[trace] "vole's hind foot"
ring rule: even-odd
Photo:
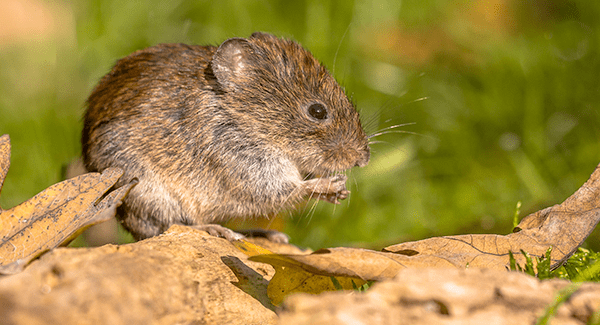
[[[326,201],[335,204],[340,204],[339,200],[342,200],[347,198],[350,192],[346,188],[345,183],[347,179],[347,175],[339,174],[332,177],[312,179],[305,182],[305,189],[308,195],[313,198]]]
[[[274,243],[281,243],[285,244],[289,243],[289,236],[284,233],[275,230],[257,229],[250,229],[246,230],[242,230],[238,232],[248,237],[263,237]]]
[[[205,231],[211,235],[217,237],[221,237],[226,239],[230,241],[240,240],[245,238],[245,236],[228,228],[215,224],[208,224],[204,225],[188,225],[195,229]]]

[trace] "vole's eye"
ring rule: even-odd
[[[319,103],[312,103],[308,108],[308,112],[311,116],[315,118],[315,119],[322,120],[327,118],[327,110],[325,106],[323,104]]]

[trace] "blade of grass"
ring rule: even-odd
[[[555,315],[559,307],[565,302],[578,290],[582,283],[574,283],[560,290],[559,291],[554,299],[554,302],[546,308],[545,313],[537,320],[536,325],[544,325],[549,324],[550,319]]]

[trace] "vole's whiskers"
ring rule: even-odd
[[[312,168],[314,169],[312,170],[305,176],[303,180],[306,181],[309,177],[313,173],[316,168],[316,166]],[[306,209],[308,205],[307,203],[304,207],[304,208],[301,213],[302,214],[304,214],[306,211]],[[315,193],[316,189],[313,189],[309,196],[310,197],[312,197]],[[310,211],[309,212],[310,214]]]
[[[355,185],[356,190],[358,190],[358,183],[356,178],[353,173],[352,178]],[[351,191],[348,197],[348,205],[350,205],[350,197],[352,193]]]
[[[349,30],[352,23],[353,22],[350,22],[347,27],[339,43],[334,56],[332,70],[332,75],[335,75],[335,72],[337,57],[342,44]]]
[[[414,125],[417,123],[413,122],[410,122],[412,123],[408,123],[393,125],[379,130],[374,133],[367,136],[368,139],[379,136],[384,134],[393,133],[403,133],[416,134],[416,133],[408,131],[397,131],[399,130],[392,131],[390,130],[397,128],[407,126]]]
[[[279,207],[274,207],[275,214],[279,214],[286,206],[286,204],[290,199],[293,195],[297,194],[297,192],[295,191],[291,191],[283,201]],[[303,176],[303,181],[306,181],[314,171],[314,167],[313,170],[308,173],[308,174]],[[302,212],[303,215],[306,209],[306,205]],[[297,202],[292,202],[295,203],[299,203]],[[303,189],[299,189],[297,190],[301,190]],[[311,195],[314,194],[313,192]]]
[[[416,125],[416,122],[408,122],[410,123],[406,123],[389,126],[381,129],[375,132],[377,132],[386,131],[391,129],[395,129],[395,128],[407,126]]]
[[[314,215],[316,211],[317,204],[319,203],[319,200],[315,200],[315,202],[314,202],[309,210],[308,214],[309,218],[308,217],[307,226],[311,222]]]
[[[346,201],[346,205],[350,206],[350,197],[352,193],[350,192],[347,196],[345,200]],[[347,175],[352,172],[349,171],[351,170],[348,170],[343,173],[346,175],[347,179],[351,176]],[[354,180],[355,186],[356,184],[356,180],[354,176],[352,175],[351,175]],[[335,206],[334,209],[333,213],[335,213]]]
[[[428,99],[428,97],[420,97],[422,98],[418,98],[413,100],[406,103],[404,104],[406,105],[411,104],[422,101]]]
[[[372,114],[368,116],[364,117],[366,115],[361,115],[364,129],[368,130],[375,126],[377,123],[383,112],[384,112],[393,108],[399,107],[402,105],[392,105],[393,98],[390,98],[378,109]]]
[[[407,102],[395,105],[390,105],[393,99],[390,99],[383,104],[381,108],[363,120],[363,125],[366,130],[370,129],[379,119],[383,112],[400,107],[418,102],[428,99],[428,97],[422,97]],[[404,125],[410,125],[409,123]]]
[[[367,137],[370,138],[368,139],[373,138],[382,135],[395,133],[410,134],[414,135],[425,136],[425,135],[418,133],[410,131],[393,130],[387,130],[389,131],[384,131],[373,134]]]
[[[281,211],[277,211],[277,213],[275,213],[270,217],[267,218],[269,221],[267,225],[266,224],[266,229],[273,229],[271,228],[274,221],[277,216],[280,212]]]

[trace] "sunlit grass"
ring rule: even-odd
[[[85,99],[99,78],[106,73],[117,59],[143,47],[162,42],[183,42],[215,45],[230,37],[250,35],[253,31],[265,31],[296,39],[332,70],[335,60],[335,74],[362,112],[364,120],[369,122],[369,133],[391,125],[416,122],[402,129],[423,135],[391,134],[377,137],[370,166],[349,171],[350,200],[337,207],[320,202],[313,215],[296,214],[287,227],[294,243],[314,247],[355,244],[378,246],[437,235],[465,233],[509,233],[516,202],[522,202],[522,215],[563,201],[586,180],[600,160],[599,62],[598,55],[599,3],[582,1],[572,2],[577,14],[560,7],[551,16],[536,16],[534,7],[518,4],[486,16],[484,2],[421,1],[417,2],[353,1],[307,2],[265,1],[126,2],[109,0],[69,3],[51,2],[69,12],[74,22],[57,35],[0,46],[0,133],[9,133],[12,140],[12,165],[0,198],[1,207],[15,206],[60,179],[60,167],[79,154],[79,135]],[[599,249],[592,235],[588,244]],[[486,22],[476,17],[490,17]]]

